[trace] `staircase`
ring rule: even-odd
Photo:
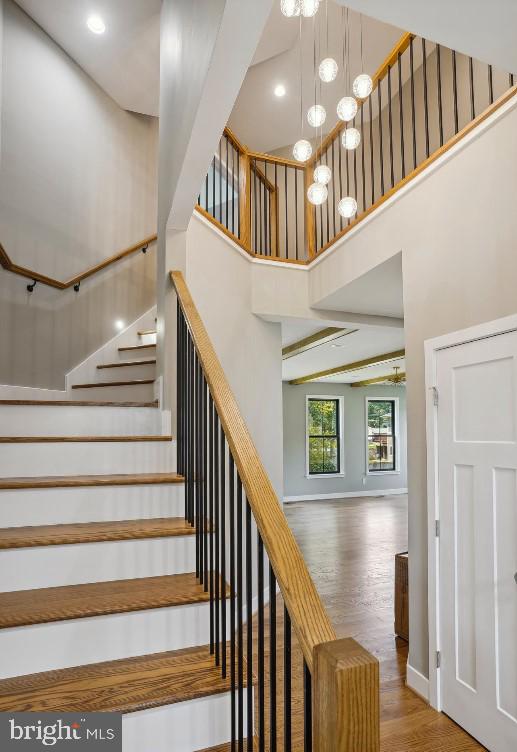
[[[141,330],[134,345],[121,346],[117,361],[98,364],[99,381],[72,384],[79,399],[58,402],[0,401],[0,628],[0,711],[114,711],[123,713],[124,752],[190,752],[229,740],[229,679],[222,679],[209,652],[209,594],[195,576],[195,528],[184,519],[184,479],[176,473],[176,440],[160,433],[161,415],[153,398],[155,330]]]

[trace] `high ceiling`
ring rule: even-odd
[[[340,73],[333,83],[321,85],[321,97],[318,84],[318,101],[325,105],[328,114],[323,133],[331,129],[337,121],[335,108],[339,99],[347,93],[342,73],[342,65],[344,29],[342,8],[333,0],[328,0],[328,46],[326,5],[322,1],[315,19],[302,19],[301,40],[300,46],[300,18],[287,19],[281,14],[279,0],[275,0],[271,14],[255,57],[241,88],[229,124],[241,141],[256,150],[271,152],[294,143],[301,135],[300,90],[301,82],[300,71],[303,70],[303,99],[304,137],[312,138],[319,135],[306,121],[306,111],[314,102],[314,71],[315,39],[317,63],[328,55],[334,57],[340,65]],[[401,29],[363,15],[363,62],[361,66],[360,15],[350,12],[350,81],[363,70],[373,74],[402,35]],[[282,98],[274,97],[274,87],[281,83],[286,87],[286,95]]]
[[[47,0],[15,0],[19,5],[124,109],[157,116],[159,109],[159,24],[161,0],[93,0]],[[91,33],[85,23],[92,13],[100,15],[106,24],[106,33],[99,35]]]

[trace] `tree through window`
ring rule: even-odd
[[[341,472],[340,447],[340,430],[339,399],[323,398],[309,398],[307,422],[308,428],[308,474],[335,474]]]
[[[368,400],[368,470],[371,472],[396,471],[396,441],[395,410],[395,400]]]

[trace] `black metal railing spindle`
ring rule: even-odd
[[[250,505],[248,500],[246,501],[245,538],[245,565],[246,587],[246,633],[247,639],[246,662],[246,670],[247,722],[247,748],[248,752],[253,752],[253,738],[254,734],[253,723],[253,613],[252,602],[253,592],[252,551],[251,522],[252,518]]]
[[[214,473],[213,482],[214,510],[212,520],[212,533],[215,539],[214,550],[214,557],[215,567],[214,576],[215,584],[214,592],[215,602],[215,658],[216,666],[220,665],[220,588],[221,584],[220,567],[220,511],[219,478],[219,417],[214,405],[213,454],[213,459]]]
[[[273,569],[270,563],[269,568],[269,723],[270,727],[269,742],[269,752],[277,752],[277,650],[276,631],[277,627],[276,608],[276,578]]]
[[[312,681],[311,674],[304,659],[303,666],[303,677],[304,699],[304,752],[312,752]]]
[[[423,77],[424,110],[425,135],[426,157],[429,157],[430,151],[429,124],[428,94],[427,65],[426,40],[422,38],[422,49],[423,61],[422,65]]]
[[[391,75],[391,66],[388,66],[387,80],[388,94],[388,123],[389,145],[390,171],[391,187],[393,188],[395,182],[394,173],[394,158],[393,135],[392,108],[392,98]]]
[[[226,576],[226,475],[225,471],[226,465],[226,444],[224,431],[222,425],[220,427],[220,450],[219,454],[220,468],[220,490],[219,495],[220,517],[219,523],[220,537],[220,577],[221,599],[221,655],[222,677],[226,679],[227,671],[227,629],[226,596],[226,587],[227,583]]]
[[[284,752],[291,752],[292,746],[292,687],[291,664],[291,620],[287,609],[284,605],[284,662],[283,666],[284,670]]]
[[[230,546],[230,641],[230,676],[231,698],[231,752],[235,752],[235,746],[237,737],[236,720],[236,620],[236,583],[235,560],[235,464],[230,451],[229,454],[229,485],[228,489],[229,495],[229,524]]]
[[[214,555],[214,466],[213,458],[214,446],[214,405],[211,393],[209,396],[209,471],[208,486],[209,500],[208,506],[209,544],[209,556],[210,560],[209,575],[210,611],[210,653],[214,655],[215,649],[215,619],[214,588],[214,572],[215,568]]]
[[[236,586],[237,600],[237,693],[238,700],[237,717],[237,730],[238,752],[243,752],[244,726],[244,658],[243,631],[243,574],[242,570],[243,554],[242,522],[243,506],[243,494],[242,481],[237,473],[237,539],[236,556],[237,582]]]
[[[264,629],[264,547],[262,539],[259,533],[257,533],[257,573],[258,607],[258,658],[257,662],[258,666],[258,734],[259,752],[265,752],[265,652]]]

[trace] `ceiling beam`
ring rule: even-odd
[[[397,382],[392,380],[395,374],[390,374],[383,376],[378,377],[359,381],[350,383],[350,387],[363,387],[382,383],[383,382],[388,382],[392,385],[396,385],[400,382],[405,381],[406,375],[405,371],[397,374],[397,377],[401,380]]]
[[[308,350],[357,331],[356,329],[352,329],[332,327],[327,327],[286,347],[282,348],[282,359],[287,359]]]
[[[368,367],[397,360],[405,356],[405,349],[400,350],[375,356],[359,361],[354,362],[317,372],[289,381],[290,385],[298,385],[319,379],[331,376],[338,375]]]

